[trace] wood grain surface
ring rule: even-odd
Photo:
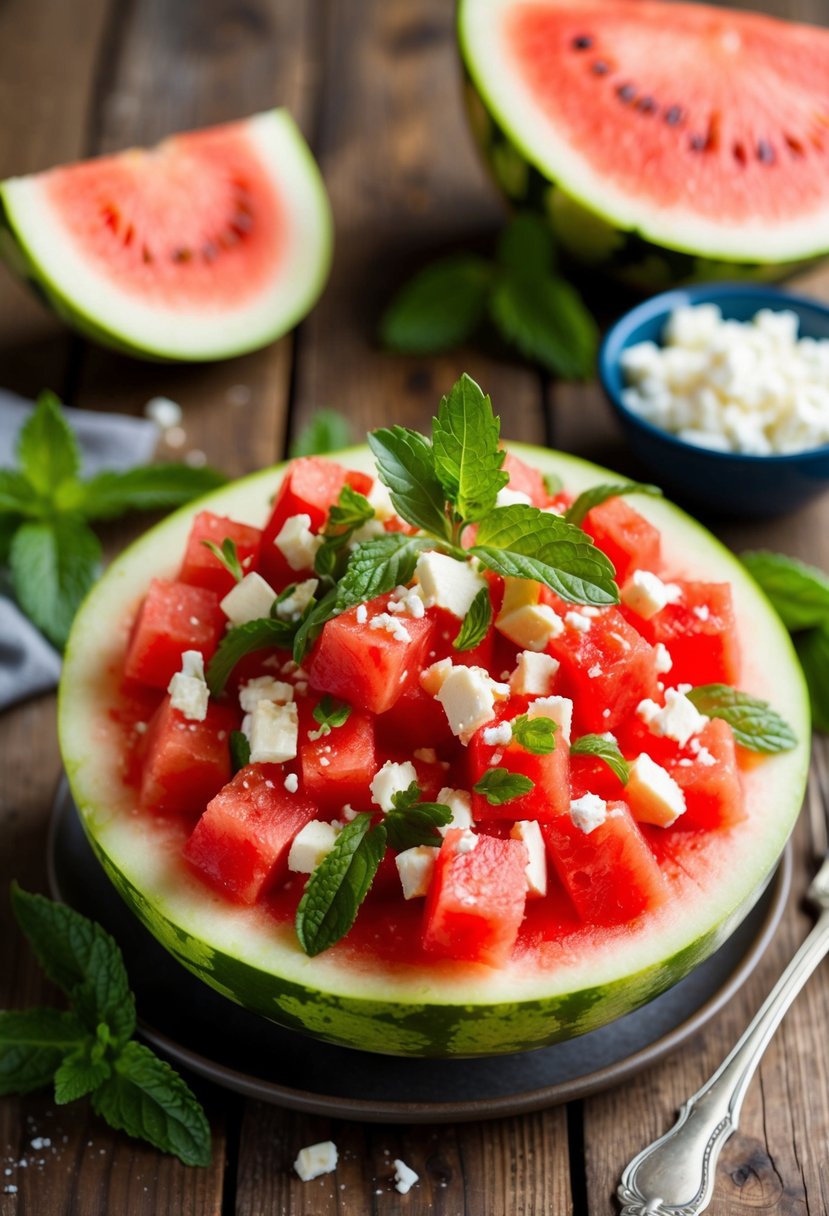
[[[372,339],[379,312],[390,291],[424,260],[456,247],[487,248],[503,218],[502,207],[475,155],[462,110],[451,6],[444,0],[201,0],[5,0],[0,11],[0,177],[156,139],[172,130],[238,117],[277,104],[292,109],[320,161],[334,208],[337,242],[332,278],[317,308],[292,336],[264,351],[219,365],[184,367],[142,364],[91,347],[68,333],[4,273],[0,279],[0,383],[31,396],[47,383],[73,405],[138,413],[153,394],[169,395],[184,407],[184,445],[158,449],[162,460],[199,452],[234,476],[276,460],[317,407],[342,409],[357,434],[391,419],[424,429],[442,392],[466,369],[491,393],[508,438],[546,442],[630,473],[638,471],[621,444],[596,385],[557,385],[498,352],[475,348],[428,360],[390,357]],[[342,1123],[265,1106],[195,1081],[214,1128],[214,1163],[208,1170],[194,1170],[109,1130],[82,1102],[60,1109],[45,1096],[0,1101],[0,1216],[365,1216],[369,1213],[450,1216],[598,1216],[617,1211],[612,1195],[629,1156],[670,1125],[677,1107],[717,1065],[805,934],[811,920],[798,903],[809,868],[806,824],[796,834],[795,890],[776,939],[743,991],[685,1048],[617,1089],[564,1107],[519,1117],[453,1126]],[[811,981],[774,1039],[746,1101],[740,1133],[729,1144],[720,1163],[713,1215],[829,1213],[829,982],[825,969]],[[56,1001],[11,921],[5,893],[10,880],[44,891],[46,826],[59,771],[53,697],[45,695],[0,717],[0,1007]],[[825,501],[769,525],[716,527],[736,550],[761,543],[829,567],[829,504]],[[340,1148],[337,1173],[303,1185],[291,1167],[300,1146],[331,1136]],[[766,9],[805,20],[827,20],[825,0],[780,0]],[[406,1197],[393,1188],[395,1157],[415,1168],[421,1180]],[[111,553],[142,526],[132,523],[106,532]],[[829,300],[829,273],[821,270],[803,284]],[[613,294],[596,301],[607,317],[622,306]],[[50,1146],[34,1151],[31,1141],[46,1137]]]

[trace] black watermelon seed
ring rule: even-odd
[[[572,46],[574,50],[581,51],[592,48],[593,40],[592,36],[582,35],[574,38],[572,42]]]
[[[676,125],[682,120],[682,111],[679,106],[673,105],[665,113],[664,117],[666,122],[670,125]]]
[[[623,102],[627,103],[631,101],[636,97],[636,87],[629,83],[617,87],[616,91],[618,96]]]
[[[705,149],[707,141],[705,137],[700,135],[695,135],[690,138],[689,145],[692,151],[701,151]]]
[[[608,73],[610,69],[608,64],[601,60],[596,60],[591,66],[591,71],[597,75],[604,75]]]
[[[767,164],[773,163],[776,159],[773,147],[766,140],[759,140],[757,148],[757,156],[760,161]]]
[[[173,251],[172,257],[174,262],[179,263],[188,263],[191,259],[192,255],[190,250],[184,247],[180,247]]]
[[[654,99],[649,96],[643,96],[637,103],[637,108],[643,113],[651,113],[655,111],[657,107]]]

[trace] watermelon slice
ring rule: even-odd
[[[0,185],[2,252],[66,322],[95,340],[139,357],[176,360],[218,359],[259,348],[284,333],[307,313],[320,293],[330,266],[332,231],[329,203],[317,166],[292,117],[284,110],[273,110],[242,121],[169,137],[153,149],[136,149],[6,181]]]
[[[563,245],[576,256],[646,288],[681,280],[730,276],[775,278],[829,250],[829,134],[825,125],[829,91],[829,30],[701,5],[616,0],[460,0],[459,36],[471,84],[472,122],[498,182],[513,201],[543,208]]]

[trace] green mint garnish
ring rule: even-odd
[[[345,702],[339,701],[326,693],[315,707],[313,711],[313,717],[320,727],[319,731],[313,733],[316,738],[330,734],[332,729],[343,725],[348,719],[352,712],[352,706]]]
[[[219,561],[237,582],[241,582],[244,575],[238,556],[237,546],[231,538],[225,536],[220,547],[211,541],[205,539],[201,542]]]
[[[421,536],[410,536],[403,533],[389,533],[384,536],[360,543],[355,549],[349,561],[347,569],[336,590],[336,610],[340,612],[378,596],[392,591],[399,585],[406,585],[412,578],[420,552],[437,547],[433,539]]]
[[[0,469],[0,562],[8,564],[13,592],[22,609],[55,646],[64,647],[77,608],[98,575],[101,553],[100,542],[88,526],[88,520],[113,518],[129,510],[175,507],[223,483],[224,479],[213,470],[166,464],[119,472],[105,471],[89,479],[81,479],[78,444],[55,395],[44,391],[21,429],[17,446],[18,470]]]
[[[816,730],[829,734],[829,623],[806,631],[795,638],[796,650],[802,666],[809,692],[813,724]]]
[[[822,570],[793,558],[767,551],[755,551],[742,554],[743,564],[768,597],[787,629],[793,632],[829,624],[829,578]]]
[[[360,906],[367,894],[385,852],[387,839],[383,825],[372,827],[372,816],[361,812],[341,830],[332,849],[311,874],[297,909],[296,930],[301,947],[308,956],[313,957],[332,946],[346,934],[353,924]]]
[[[432,430],[432,446],[435,471],[446,496],[460,519],[467,523],[477,522],[494,508],[498,491],[507,484],[508,474],[502,469],[505,453],[499,447],[500,421],[493,413],[491,401],[472,378],[464,374],[441,400]]]
[[[372,431],[368,436],[368,442],[376,461],[379,477],[389,490],[392,503],[401,518],[437,538],[451,541],[452,537],[446,509],[446,494],[436,472],[432,446],[424,436],[407,428],[395,426]]]
[[[23,1011],[0,1011],[0,1094],[27,1093],[54,1083],[56,1101],[63,1104],[90,1093],[93,1109],[115,1128],[145,1140],[162,1151],[176,1154],[185,1164],[206,1166],[211,1160],[211,1132],[203,1110],[180,1076],[148,1048],[134,1041],[135,1006],[120,951],[113,939],[99,926],[71,908],[23,891],[14,883],[11,900],[16,919],[29,940],[47,976],[67,993],[74,1008],[66,1013],[42,1007]]]
[[[326,622],[335,614],[338,594],[338,590],[335,586],[319,599],[312,602],[296,627],[293,643],[292,653],[293,661],[300,666],[307,651],[313,644]]]
[[[480,589],[474,598],[458,633],[453,642],[454,650],[463,651],[473,649],[481,643],[486,636],[491,625],[493,614],[489,588],[485,586]]]
[[[441,840],[439,827],[448,825],[452,818],[452,810],[444,804],[419,801],[421,792],[417,782],[412,782],[406,790],[392,794],[392,810],[386,813],[383,823],[387,832],[389,845],[398,852],[422,845],[440,846]]]
[[[488,770],[473,787],[475,792],[484,796],[490,805],[499,806],[528,793],[534,788],[534,781],[523,774],[515,773],[506,768],[496,767]]]
[[[548,494],[552,497],[559,493],[563,488],[563,479],[556,473],[547,472],[543,477],[544,486]]]
[[[629,765],[623,756],[616,741],[607,739],[601,735],[593,734],[585,734],[571,743],[571,755],[583,755],[594,756],[605,763],[624,785],[628,782],[630,774]]]
[[[298,625],[269,617],[246,622],[229,630],[224,636],[207,666],[205,676],[211,695],[217,697],[222,693],[229,678],[236,666],[243,657],[260,650],[273,648],[290,650],[293,645]]]
[[[350,445],[353,441],[352,430],[343,415],[333,410],[325,409],[316,412],[291,445],[288,455],[291,459],[334,452]]]
[[[235,774],[250,763],[251,750],[248,738],[242,731],[235,730],[230,733],[229,744],[232,771]]]
[[[356,532],[367,523],[374,518],[375,512],[367,498],[346,484],[340,492],[338,502],[331,507],[323,532],[324,541],[316,553],[315,568],[316,573],[324,577],[337,578],[339,559]]]
[[[551,753],[555,750],[557,725],[553,720],[545,717],[529,718],[527,714],[522,714],[511,721],[512,735],[512,741],[530,753],[540,755],[546,755]]]
[[[380,338],[386,349],[411,354],[431,354],[450,349],[471,337],[484,318],[492,271],[488,262],[481,257],[463,254],[436,261],[416,274],[401,290],[383,315],[380,325]]]
[[[595,486],[581,493],[567,510],[564,516],[565,521],[574,525],[581,526],[586,516],[590,510],[611,498],[634,493],[638,493],[653,496],[661,496],[662,492],[657,486],[644,483],[625,482],[616,484],[604,484]]]
[[[790,727],[766,702],[724,684],[710,684],[692,688],[686,695],[699,711],[709,717],[721,718],[731,726],[737,743],[748,750],[760,753],[774,753],[788,750],[796,746],[797,739]]]

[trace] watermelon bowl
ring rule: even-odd
[[[642,532],[661,533],[664,566],[678,577],[730,583],[736,632],[742,648],[741,689],[771,702],[795,733],[797,744],[772,756],[740,758],[745,813],[706,831],[644,828],[668,897],[620,924],[588,924],[577,917],[563,892],[535,905],[523,922],[513,948],[495,964],[425,954],[404,935],[420,922],[421,910],[398,896],[372,905],[373,890],[350,932],[329,949],[310,957],[300,949],[294,925],[295,901],[272,894],[244,905],[212,886],[181,855],[196,820],[140,808],[134,770],[146,718],[164,695],[124,684],[124,656],[136,637],[133,623],[151,578],[176,579],[194,519],[208,511],[261,529],[284,497],[286,465],[251,475],[172,515],[132,545],[112,564],[80,610],[68,644],[59,696],[59,735],[66,771],[87,837],[105,873],[133,913],[178,962],[215,990],[266,1019],[337,1045],[390,1055],[427,1058],[499,1055],[538,1048],[596,1030],[653,999],[683,978],[724,943],[755,903],[773,873],[801,806],[808,763],[810,729],[806,691],[789,639],[767,602],[735,558],[695,521],[663,499],[633,497]],[[511,486],[521,485],[527,466],[562,481],[572,495],[615,479],[605,470],[560,453],[510,444]],[[366,447],[337,454],[354,476],[373,473],[372,456]]]

